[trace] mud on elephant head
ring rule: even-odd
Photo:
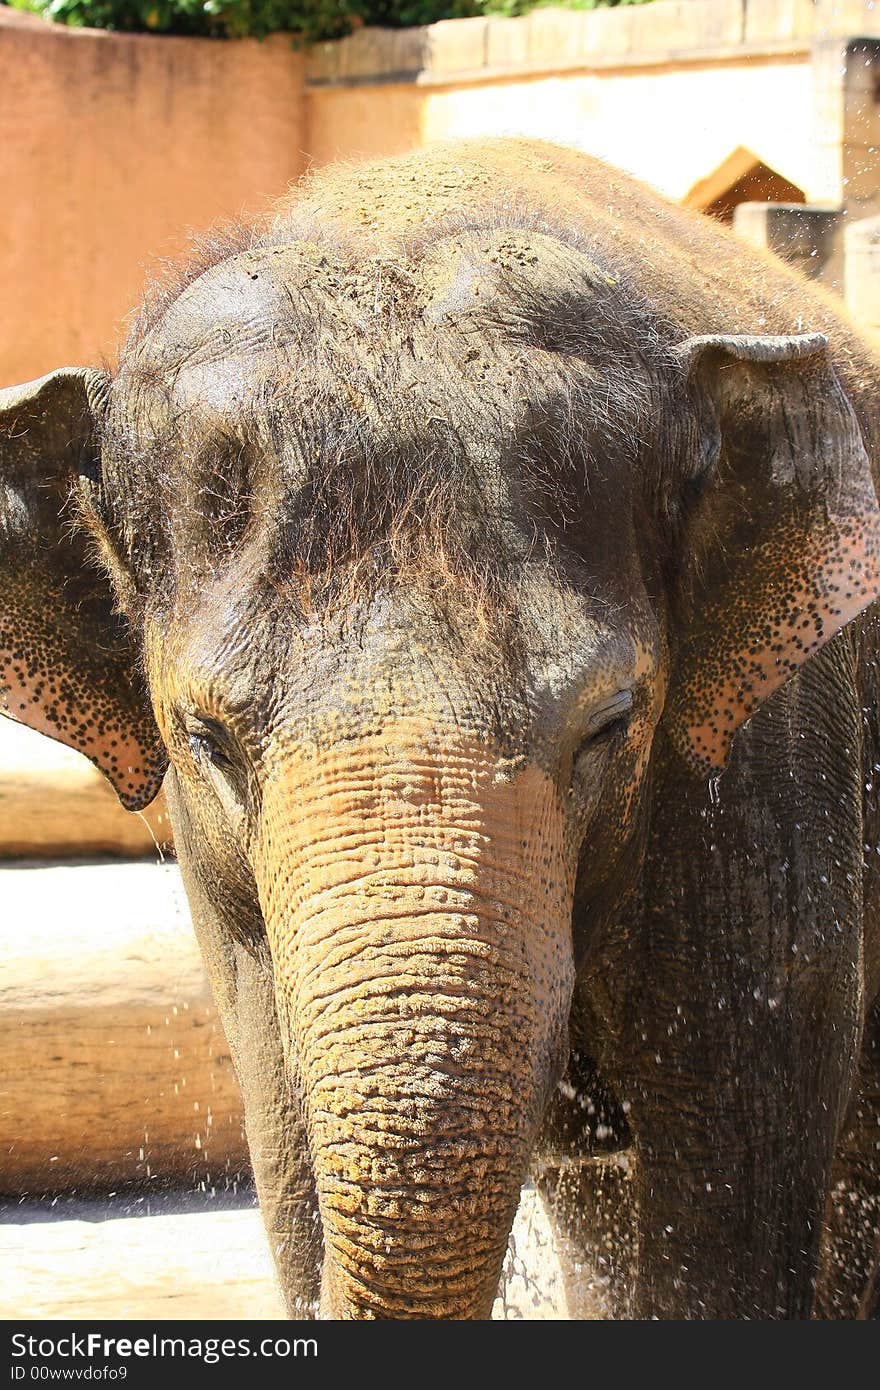
[[[67,369],[0,394],[0,687],[6,713],[80,749],[106,773],[129,809],[149,803],[166,774],[182,868],[242,1082],[257,1179],[291,1305],[318,1292],[331,1316],[485,1316],[492,1304],[510,1226],[546,1100],[564,1066],[578,943],[593,900],[633,881],[650,792],[652,752],[665,737],[703,779],[723,768],[734,733],[764,699],[880,591],[880,522],[862,434],[821,332],[725,333],[722,308],[673,302],[674,261],[689,219],[642,261],[637,210],[653,207],[647,193],[627,187],[614,233],[602,231],[603,173],[586,162],[547,173],[548,153],[500,142],[324,176],[282,203],[271,226],[247,232],[188,269],[141,315],[114,373]]]

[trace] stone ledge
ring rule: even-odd
[[[369,86],[414,85],[420,87],[463,86],[535,79],[577,73],[596,73],[706,65],[739,64],[750,61],[798,60],[806,58],[810,47],[792,39],[764,43],[731,45],[686,50],[670,48],[650,53],[616,55],[612,53],[574,59],[559,57],[547,63],[515,63],[449,71],[438,71],[428,66],[412,69],[375,72],[337,80],[314,79],[307,75],[306,90],[315,94]]]
[[[108,1199],[58,1203],[47,1220],[44,1204],[26,1203],[8,1207],[0,1224],[0,1262],[10,1273],[0,1287],[0,1319],[78,1319],[171,1321],[189,1319],[216,1321],[282,1320],[285,1315],[258,1209],[225,1203],[221,1184],[215,1211],[207,1197],[198,1205],[191,1194],[150,1195],[135,1209],[127,1193]],[[509,1253],[492,1317],[498,1320],[559,1320],[567,1317],[561,1274],[549,1226],[533,1187],[524,1188],[513,1231],[516,1260]]]
[[[649,4],[581,11],[548,7],[518,18],[493,17],[442,21],[432,25],[403,30],[364,28],[344,39],[314,46],[307,55],[307,85],[312,88],[416,81],[425,85],[495,80],[517,74],[662,65],[671,62],[721,61],[807,51],[816,37],[880,35],[880,10],[876,13],[868,0],[709,0],[653,0]]]
[[[29,1317],[54,1320],[93,1319],[169,1321],[181,1319],[220,1320],[284,1319],[285,1315],[259,1213],[255,1208],[191,1212],[186,1209],[168,1214],[118,1216],[112,1199],[79,1203],[68,1216],[68,1203],[56,1206],[56,1220],[34,1219],[34,1206],[12,1207],[0,1228],[0,1251],[11,1276],[0,1294],[0,1318],[9,1319]],[[142,1205],[158,1203],[152,1194]]]

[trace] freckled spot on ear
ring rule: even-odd
[[[108,687],[106,659],[91,653],[76,667],[63,656],[70,646],[70,634],[59,635],[59,641],[52,640],[53,623],[46,618],[45,595],[21,582],[7,603],[0,629],[0,710],[10,717],[81,752],[110,780],[126,809],[140,809],[153,799],[161,787],[165,769],[165,755],[149,716],[138,722],[136,701],[133,692],[128,707],[118,691]]]
[[[670,735],[687,762],[699,773],[716,773],[725,767],[734,733],[777,688],[786,682],[811,655],[880,596],[880,518],[874,513],[833,519],[806,533],[795,525],[780,525],[749,558],[734,582],[706,610],[700,621],[701,632],[681,658],[682,680],[666,712]],[[701,631],[712,632],[711,649],[708,653]]]

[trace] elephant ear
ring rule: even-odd
[[[141,674],[136,646],[126,621],[114,608],[110,584],[92,556],[92,547],[71,514],[71,497],[82,487],[96,488],[99,470],[95,418],[107,393],[107,375],[94,370],[62,369],[27,385],[0,391],[0,586],[3,596],[0,612],[0,707],[3,713],[84,753],[110,780],[124,806],[134,811],[148,804],[160,788],[167,761]]]
[[[695,771],[711,775],[724,768],[735,731],[785,681],[844,626],[880,596],[880,513],[867,454],[855,413],[828,356],[826,339],[820,333],[790,337],[708,336],[690,339],[677,349],[701,423],[700,462],[694,490],[698,493],[685,543],[688,558],[675,601],[678,648],[664,721],[674,744]]]

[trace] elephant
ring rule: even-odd
[[[715,224],[575,149],[503,138],[445,143],[393,158],[314,170],[257,222],[218,233],[148,293],[114,370],[69,367],[0,393],[0,685],[5,713],[81,751],[107,775],[128,810],[144,808],[164,783],[184,885],[239,1080],[260,1206],[291,1318],[476,1320],[490,1315],[523,1182],[532,1177],[554,1228],[571,1317],[690,1319],[867,1318],[876,1305],[880,1054],[880,726],[875,695],[880,644],[880,359],[831,295]]]

